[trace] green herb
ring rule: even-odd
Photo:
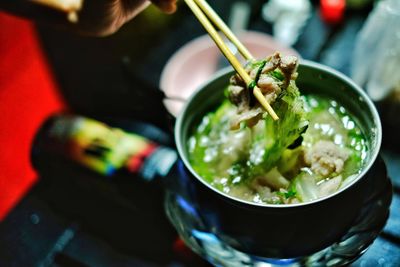
[[[273,70],[275,71],[271,71],[270,74],[272,76],[277,79],[281,81],[283,81],[285,78],[283,74],[280,70]]]
[[[295,197],[297,193],[295,189],[294,188],[290,188],[288,192],[284,193],[285,198],[290,199],[290,198],[294,198]]]
[[[267,62],[268,61],[262,61],[262,62],[259,67],[256,75],[255,79],[254,79],[256,82],[257,83],[260,77],[261,73]]]
[[[290,199],[296,197],[297,191],[296,193],[296,189],[292,186],[287,190],[289,191],[285,192],[277,191],[276,194],[281,197],[286,199]]]

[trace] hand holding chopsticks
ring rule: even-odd
[[[186,3],[203,26],[235,70],[246,84],[248,88],[253,88],[253,93],[256,98],[274,120],[278,120],[279,118],[265,98],[261,91],[243,68],[237,58],[234,56],[212,24],[209,20],[210,19],[226,36],[237,48],[243,57],[247,60],[253,60],[254,58],[251,54],[232,32],[229,28],[208,4],[205,0],[185,0]]]

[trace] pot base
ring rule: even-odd
[[[196,209],[196,205],[183,191],[182,195],[177,192],[168,191],[165,200],[165,208],[169,219],[176,229],[181,237],[192,250],[214,265],[221,266],[264,266],[265,263],[269,266],[299,266],[303,265],[312,266],[340,266],[348,264],[354,261],[364,253],[378,235],[383,228],[389,215],[389,211],[392,195],[392,186],[390,180],[386,175],[385,166],[382,160],[377,172],[381,175],[372,176],[368,182],[368,188],[365,198],[363,207],[352,226],[340,240],[323,249],[312,254],[292,259],[286,259],[268,258],[268,255],[253,255],[242,252],[222,242],[217,233],[213,233],[213,229],[209,229],[201,219],[201,211]]]

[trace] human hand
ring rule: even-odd
[[[159,7],[164,13],[173,13],[176,9],[176,0],[83,0],[17,0],[13,1],[7,1],[0,5],[4,9],[16,14],[31,18],[37,21],[60,26],[82,34],[96,36],[104,36],[109,35],[115,32],[123,25],[142,11],[152,3]],[[62,13],[70,14],[67,16]]]
[[[71,25],[73,27],[79,32],[91,35],[103,36],[111,34],[115,32],[123,25],[144,10],[151,2],[157,6],[165,13],[173,13],[176,9],[176,0],[154,0],[150,1],[146,0],[85,0],[81,10],[79,13],[79,18],[75,26]]]

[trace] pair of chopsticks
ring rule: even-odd
[[[248,88],[253,88],[253,94],[258,101],[274,120],[278,120],[279,118],[265,98],[260,90],[244,69],[236,57],[234,56],[212,24],[213,22],[237,48],[241,55],[247,60],[254,60],[253,56],[232,32],[229,28],[205,0],[185,0],[186,3],[203,26],[235,70],[244,81]]]

